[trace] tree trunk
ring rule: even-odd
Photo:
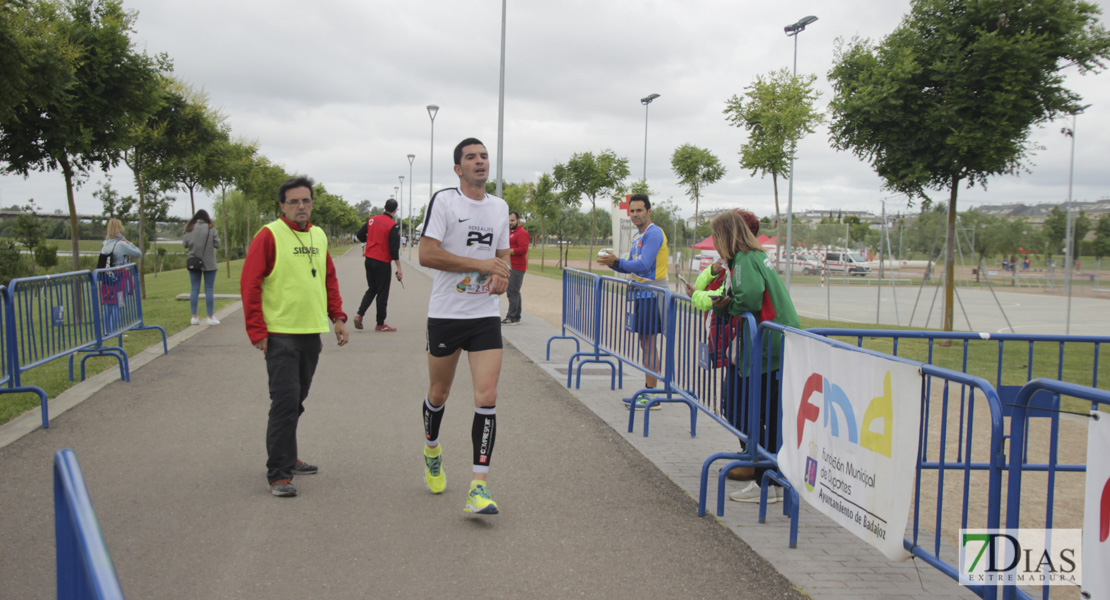
[[[546,237],[545,232],[545,219],[541,217],[540,247],[541,249],[541,274],[545,268],[545,263],[544,259],[545,255],[545,241]]]
[[[959,176],[953,176],[951,185],[948,212],[945,254],[945,298],[943,331],[953,331],[954,299],[954,283],[955,251],[954,244],[956,240],[955,235],[956,216],[958,185],[960,180]]]
[[[140,291],[140,297],[146,300],[145,284],[145,196],[140,167],[141,163],[141,159],[136,154],[134,170],[135,178],[139,194],[139,244],[140,254],[138,264]]]
[[[71,237],[72,267],[75,272],[80,269],[79,258],[79,230],[73,187],[73,173],[67,157],[63,157],[60,161],[65,180],[68,205],[70,217]]]
[[[699,197],[696,191],[695,193],[695,204],[694,227],[694,243],[699,242],[698,237],[698,229],[700,222],[698,217],[699,213]]]
[[[224,248],[226,270],[228,279],[231,278],[229,252],[230,242],[228,241],[228,218],[226,202],[226,185],[223,189],[221,203],[222,204],[221,211],[223,215],[222,219],[224,228],[224,237],[223,250]]]
[[[775,220],[776,242],[776,248],[775,269],[778,270],[781,253],[782,236],[779,229],[780,219],[779,197],[777,185],[777,177],[775,173],[772,173],[772,177],[776,216]]]
[[[592,272],[593,244],[596,234],[596,206],[595,199],[591,197],[591,207],[592,205],[591,215],[592,219],[591,224],[591,234],[589,242],[588,267],[587,272]],[[569,259],[569,247],[568,249],[568,261]]]
[[[194,189],[195,185],[189,185],[188,188],[190,192],[191,217],[196,214],[194,195]]]

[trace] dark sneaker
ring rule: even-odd
[[[356,314],[353,318],[353,324],[356,329],[360,330],[364,329],[362,316]]]
[[[510,319],[506,317],[501,322],[503,326],[513,326],[521,324],[519,319]]]
[[[318,466],[307,463],[298,459],[293,468],[294,475],[301,475],[314,474],[318,472]]]
[[[297,491],[291,482],[291,479],[280,479],[269,483],[272,495],[280,497],[292,497],[297,495]]]

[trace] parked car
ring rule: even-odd
[[[848,275],[857,276],[866,276],[871,272],[871,268],[867,262],[859,255],[847,252],[827,252],[825,258],[828,271],[832,273],[836,273],[847,272]]]

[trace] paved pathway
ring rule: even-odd
[[[355,331],[351,345],[340,349],[328,337],[300,430],[302,457],[321,465],[320,474],[296,478],[301,494],[292,500],[271,497],[264,476],[264,431],[268,403],[263,357],[246,341],[241,311],[222,311],[220,326],[193,328],[175,339],[174,349],[134,371],[131,383],[83,384],[62,396],[87,398],[62,414],[57,399],[51,429],[36,429],[0,448],[0,593],[3,598],[49,598],[55,596],[51,457],[59,448],[74,447],[125,593],[132,598],[608,598],[803,598],[793,585],[718,521],[698,518],[690,498],[659,469],[514,346],[506,350],[499,405],[501,420],[490,485],[503,513],[493,518],[476,517],[463,512],[470,462],[471,397],[469,376],[463,360],[442,430],[449,490],[441,496],[429,495],[422,482],[420,403],[427,384],[423,326],[430,281],[412,267],[404,289],[395,286],[389,321],[400,330],[395,334]],[[363,280],[361,258],[353,254],[336,259],[347,308],[357,306]],[[521,335],[544,336],[521,326]]]
[[[565,366],[574,344],[555,341],[551,361],[545,359],[546,342],[558,329],[528,312],[529,294],[550,293],[550,281],[529,277],[524,286],[524,324],[504,330],[507,346],[499,401],[501,424],[490,483],[504,513],[489,519],[462,513],[469,465],[470,379],[463,360],[445,418],[444,439],[449,488],[441,498],[428,494],[421,483],[419,402],[427,382],[422,327],[430,281],[409,264],[405,289],[394,285],[389,319],[399,333],[354,332],[350,346],[338,349],[329,336],[300,430],[303,457],[321,465],[321,474],[296,479],[302,495],[294,499],[270,498],[264,479],[265,376],[262,358],[247,342],[236,306],[223,311],[221,326],[193,328],[178,335],[168,357],[138,356],[132,364],[148,362],[127,385],[104,375],[53,400],[55,414],[63,404],[76,404],[44,431],[19,422],[0,428],[0,587],[9,598],[53,597],[53,547],[50,461],[57,448],[75,447],[125,592],[135,598],[327,598],[396,597],[800,598],[799,590],[814,599],[975,597],[921,561],[892,563],[812,509],[803,507],[798,549],[787,548],[788,520],[772,507],[766,524],[757,524],[757,506],[727,502],[724,519],[696,517],[699,466],[710,453],[736,448],[736,440],[703,416],[696,437],[689,436],[689,411],[673,405],[651,414],[651,437],[627,433],[627,412],[619,400],[641,380],[636,371],[626,370],[625,391],[610,391],[608,374],[589,368],[580,390],[565,390]],[[346,309],[353,312],[362,293],[362,258],[352,254],[337,259]]]

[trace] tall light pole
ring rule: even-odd
[[[398,193],[399,187],[395,185],[394,190],[395,190],[394,194],[391,198],[395,199],[398,197]]]
[[[403,182],[405,178],[402,174],[399,178],[400,188],[398,198],[398,212],[404,207],[403,196]],[[403,234],[404,229],[402,226],[401,231]]]
[[[1078,114],[1082,113],[1092,105],[1088,104],[1079,108],[1072,113],[1073,125],[1069,134],[1071,138],[1071,154],[1069,168],[1068,195],[1066,212],[1065,285],[1067,297],[1066,318],[1066,334],[1070,334],[1070,320],[1072,289],[1073,262],[1072,250],[1073,246],[1072,199],[1074,164],[1075,134]]]
[[[501,46],[500,63],[499,102],[498,125],[497,148],[496,189],[496,197],[502,197],[503,188],[502,171],[504,159],[503,152],[504,110],[505,66],[506,32],[506,8],[507,0],[502,0]]]
[[[794,155],[796,148],[796,144],[792,142],[790,166],[790,176],[788,188],[787,223],[786,256],[787,263],[785,271],[785,285],[788,291],[790,286],[792,269],[792,201],[793,183],[795,178],[794,165]],[[799,33],[805,30],[806,26],[818,20],[816,16],[809,15],[794,23],[783,27],[786,35],[794,38],[793,76],[796,80],[797,72],[797,37]]]
[[[648,120],[648,112],[649,106],[654,99],[660,97],[660,94],[654,93],[645,97],[640,100],[645,107],[645,126],[644,149],[643,181],[646,183],[647,144]]]
[[[413,233],[412,202],[412,186],[413,182],[412,171],[413,162],[415,158],[415,154],[408,154],[407,158],[410,164],[410,173],[409,177],[410,185],[409,203],[408,216],[409,214],[408,257],[411,262],[412,247],[414,242]]]
[[[429,202],[433,194],[433,182],[434,170],[433,166],[434,158],[434,120],[439,109],[437,105],[431,104],[426,107],[431,121],[431,143],[429,157]]]

